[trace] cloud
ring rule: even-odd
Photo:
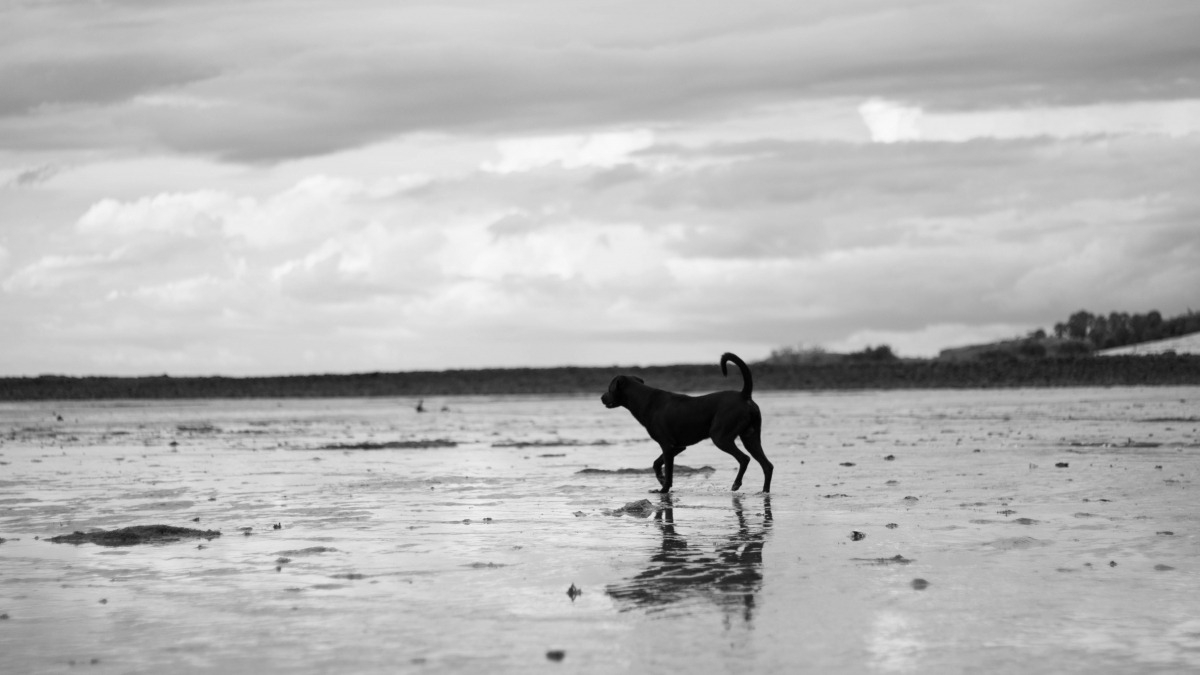
[[[557,163],[567,169],[585,167],[611,168],[618,165],[629,163],[631,154],[650,147],[654,144],[654,132],[644,130],[508,139],[496,142],[500,159],[493,162],[484,162],[481,168],[486,171],[504,173],[526,171]]]
[[[899,351],[1053,323],[1078,308],[1183,311],[1194,302],[1200,135],[1196,4],[1171,0],[1135,7],[1127,3],[1017,0],[1002,7],[940,0],[722,4],[673,2],[622,6],[536,0],[515,14],[482,2],[414,5],[359,0],[334,6],[298,5],[281,16],[277,2],[235,3],[34,3],[0,9],[0,94],[0,184],[0,203],[6,215],[0,281],[11,323],[7,368],[181,368],[274,371],[708,360],[733,346],[748,359],[797,341],[835,346],[887,340]]]
[[[19,188],[24,188],[36,186],[44,183],[50,180],[60,172],[60,167],[48,164],[38,166],[18,171],[7,183],[8,186]]]
[[[1173,137],[1200,134],[1200,99],[1128,102],[1065,107],[1033,107],[942,113],[931,113],[914,106],[873,98],[859,106],[859,112],[874,142],[887,143],[923,141],[963,142],[976,139],[1015,139],[1045,137],[1066,138],[1102,135],[1159,135]]]
[[[1102,104],[1200,98],[1200,55],[1193,42],[1200,11],[1186,0],[1163,0],[1150,10],[1114,0],[1101,0],[1082,15],[1073,1],[1023,2],[997,13],[984,6],[932,0],[907,5],[870,1],[808,7],[758,2],[731,13],[714,3],[639,7],[636,27],[621,12],[574,3],[538,2],[519,14],[499,13],[484,3],[444,8],[357,2],[332,13],[313,7],[279,16],[273,3],[156,8],[127,3],[106,8],[101,22],[93,9],[68,5],[4,14],[9,30],[0,53],[1,92],[0,140],[18,147],[107,147],[135,139],[161,147],[249,163],[330,153],[416,132],[480,133],[536,137],[577,134],[594,128],[650,128],[669,122],[728,119],[766,108],[848,98],[910,101],[914,108],[955,114],[983,110],[1019,110],[1028,106],[1076,108]],[[72,44],[66,56],[51,51],[56,44]],[[1045,29],[1070,24],[1071,32]],[[368,11],[372,21],[352,20]]]

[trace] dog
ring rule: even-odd
[[[770,492],[773,465],[766,457],[761,444],[761,411],[751,397],[753,386],[752,376],[746,363],[732,353],[724,353],[719,361],[722,372],[727,377],[727,362],[733,362],[741,370],[744,388],[740,391],[722,391],[694,397],[649,387],[640,377],[625,375],[615,376],[601,399],[606,408],[626,407],[661,447],[663,453],[652,463],[661,488],[650,492],[666,493],[670,491],[673,481],[674,458],[688,447],[710,438],[717,447],[735,458],[740,466],[731,489],[736,492],[741,486],[750,459],[736,446],[735,439],[740,438],[746,449],[762,468],[764,476],[763,493]]]

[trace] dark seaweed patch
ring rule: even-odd
[[[365,442],[350,444],[332,444],[322,446],[318,449],[333,450],[374,450],[397,449],[423,449],[457,447],[457,442],[446,439],[423,439],[419,440],[397,441],[382,442],[384,443]]]
[[[649,474],[653,473],[653,468],[623,468],[614,470],[590,468],[585,468],[575,473],[579,474],[591,475],[608,474]],[[708,465],[698,468],[694,468],[683,465],[675,465],[673,470],[675,476],[683,475],[706,474],[715,472],[714,468]]]
[[[85,533],[77,531],[69,535],[61,535],[47,539],[53,543],[67,543],[77,545],[85,543],[92,543],[102,546],[126,546],[174,542],[187,538],[197,538],[210,539],[221,536],[220,531],[195,529],[163,525],[148,525],[144,526],[134,526],[106,531],[101,530]]]

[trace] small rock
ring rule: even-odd
[[[567,592],[567,594],[573,602],[578,596],[582,595],[582,590],[577,587],[572,583],[570,587]]]
[[[889,523],[884,526],[888,529],[895,529],[899,527],[900,526],[896,523]]]
[[[1069,467],[1069,463],[1067,462],[1058,462],[1055,464],[1056,468],[1065,468]]]
[[[855,466],[855,463],[851,462],[843,462],[839,465],[842,466],[847,467],[851,467]]]
[[[858,531],[852,531],[850,537],[852,541],[858,541],[863,539],[867,536],[865,533]]]
[[[924,590],[930,585],[928,581],[922,578],[914,578],[911,583],[912,588],[916,590]]]
[[[1109,566],[1111,567],[1115,567],[1119,564],[1114,561],[1110,561]]]
[[[1156,532],[1157,535],[1172,536],[1174,535],[1173,531],[1160,531]]]
[[[1171,566],[1163,564],[1157,564],[1153,567],[1157,571],[1168,571],[1176,569]]]
[[[884,457],[885,462],[886,461],[893,461],[895,460],[895,456],[891,454],[888,455]]]
[[[546,658],[551,661],[557,662],[561,662],[565,657],[565,650],[550,650],[546,652]]]

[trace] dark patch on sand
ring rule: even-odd
[[[1053,542],[1040,540],[1031,537],[1023,536],[1021,537],[1004,538],[983,544],[999,550],[1023,550],[1048,546]]]
[[[636,501],[627,503],[621,508],[611,510],[607,509],[601,510],[604,515],[621,516],[627,514],[645,518],[658,511],[659,508],[647,499],[643,499]]]
[[[333,444],[321,446],[317,449],[336,450],[376,450],[399,449],[424,449],[457,447],[457,442],[446,439],[419,439],[421,440],[393,441],[380,443],[366,442],[351,444]]]
[[[611,475],[624,474],[654,474],[653,468],[623,468],[614,470],[590,468],[586,468],[576,472],[577,474],[594,475],[607,474]],[[715,472],[714,468],[708,465],[698,468],[694,468],[683,465],[675,465],[673,471],[675,476],[701,474],[707,474]]]
[[[885,565],[906,565],[915,561],[898,554],[890,558],[852,558],[851,560],[858,562],[862,562],[874,565],[884,566]]]
[[[281,551],[274,554],[283,557],[289,557],[315,555],[330,552],[337,552],[336,548],[321,546],[316,546],[295,550]]]
[[[108,531],[99,530],[86,533],[76,531],[69,535],[61,535],[47,539],[53,543],[67,543],[77,545],[85,543],[92,543],[102,546],[129,546],[141,544],[153,544],[173,542],[188,538],[197,538],[210,539],[221,536],[220,531],[208,530],[200,530],[164,525],[148,525],[146,526],[134,526]]]
[[[1067,444],[1071,447],[1080,448],[1154,448],[1162,446],[1160,442],[1134,441],[1131,437],[1123,441],[1113,441],[1109,442],[1103,441],[1072,441]]]
[[[609,441],[603,439],[592,442],[586,442],[570,439],[554,439],[550,440],[518,441],[502,441],[491,444],[494,448],[517,448],[540,447],[544,448],[555,447],[605,446],[610,445]]]

